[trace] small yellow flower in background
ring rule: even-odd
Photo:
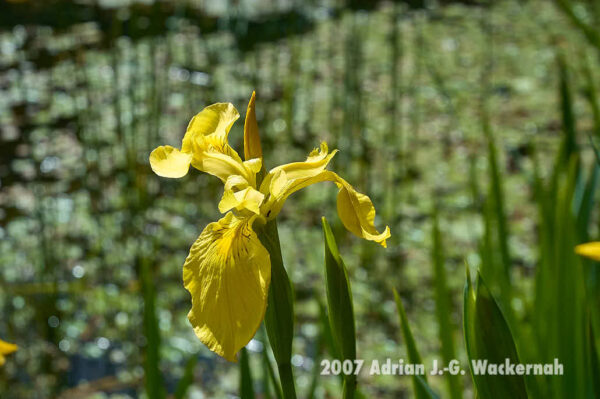
[[[5,363],[5,359],[4,355],[6,355],[10,354],[14,352],[18,349],[18,346],[4,341],[0,339],[0,366],[1,366]]]
[[[207,226],[193,245],[183,267],[184,286],[191,294],[193,304],[188,316],[198,338],[211,350],[230,361],[235,361],[235,354],[249,342],[256,332],[265,314],[271,269],[269,254],[253,229],[254,222],[264,223],[275,218],[288,197],[295,192],[314,183],[325,181],[335,182],[339,189],[337,200],[338,213],[345,227],[357,236],[376,242],[385,247],[390,234],[389,226],[380,234],[374,226],[375,210],[369,197],[356,191],[351,185],[335,173],[325,169],[337,151],[330,152],[325,142],[310,153],[306,161],[286,164],[270,169],[258,187],[256,175],[262,168],[262,153],[254,111],[255,96],[253,92],[246,117],[244,133],[245,162],[228,143],[228,132],[240,115],[231,103],[219,103],[206,107],[190,121],[180,149],[169,146],[158,147],[150,154],[150,164],[156,175],[177,179],[187,174],[190,165],[199,170],[217,176],[224,184],[224,193],[218,205],[219,211],[225,215],[222,219]]]
[[[596,261],[600,261],[600,242],[590,242],[588,243],[580,244],[575,247],[575,252],[579,255],[592,259]]]

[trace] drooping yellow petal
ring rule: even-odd
[[[153,150],[149,158],[150,164],[153,171],[159,176],[171,178],[180,178],[187,174],[192,158],[192,154],[182,152],[175,148],[170,146],[160,146]]]
[[[383,232],[379,233],[374,226],[374,222],[376,211],[369,197],[356,191],[350,184],[338,177],[336,183],[340,189],[338,193],[337,204],[338,215],[347,229],[356,235],[363,238],[380,243],[384,247],[386,247],[386,239],[391,236],[388,225]]]
[[[252,95],[247,108],[244,127],[244,156],[246,160],[257,158],[262,158],[262,150],[258,126],[256,118],[255,107],[255,92],[253,91]]]
[[[261,213],[265,218],[272,219],[278,214],[287,198],[296,191],[315,183],[325,181],[335,182],[339,189],[337,204],[339,215],[345,227],[356,235],[365,239],[377,242],[385,247],[387,238],[391,236],[389,226],[380,234],[374,226],[375,209],[369,197],[356,191],[351,185],[335,173],[324,169],[335,154],[335,151],[329,154],[326,143],[322,143],[320,151],[314,150],[308,157],[306,162],[298,162],[280,166],[271,170],[262,183],[260,191],[264,193],[267,198],[261,207]]]
[[[600,242],[590,242],[588,243],[580,244],[575,247],[575,252],[579,255],[592,259],[596,261],[600,261]]]
[[[275,196],[286,191],[296,192],[294,185],[300,184],[305,180],[317,175],[324,170],[330,161],[337,152],[337,149],[329,154],[326,142],[322,142],[320,148],[312,151],[304,162],[295,162],[279,166],[271,169],[261,184],[260,191],[266,193],[276,190]],[[278,179],[274,183],[273,179]]]
[[[184,285],[191,295],[192,305],[188,317],[198,338],[211,350],[230,361],[235,361],[235,354],[249,342],[257,330],[265,314],[270,277],[270,260],[268,252],[262,245],[252,227],[253,218],[238,218],[230,212],[217,222],[212,223],[207,226],[193,245],[184,265],[183,275]]]
[[[0,339],[0,366],[1,366],[5,363],[5,359],[4,355],[6,355],[15,352],[18,348],[18,346],[4,341]]]

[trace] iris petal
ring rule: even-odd
[[[600,261],[600,242],[590,242],[588,243],[582,244],[575,246],[575,252],[579,255],[592,259],[596,261]]]
[[[374,221],[376,212],[371,200],[368,196],[358,192],[348,183],[337,175],[336,183],[340,189],[338,193],[337,202],[337,206],[338,214],[344,225],[349,231],[362,238],[380,243],[384,247],[386,247],[386,239],[391,236],[390,230],[387,225],[385,229],[381,234],[377,231],[374,225]]]
[[[153,150],[149,159],[152,170],[159,176],[171,178],[179,178],[185,176],[188,172],[192,156],[191,154],[182,152],[175,148],[170,146],[160,146]]]
[[[329,154],[326,142],[322,142],[320,148],[312,151],[304,162],[295,162],[279,166],[271,169],[261,184],[260,191],[265,193],[272,189],[272,179],[276,177],[281,178],[282,171],[285,175],[287,184],[293,184],[300,179],[304,179],[309,178],[318,174],[324,170],[330,161],[338,151],[335,150]],[[288,188],[279,186],[282,191]]]
[[[339,189],[337,204],[338,213],[345,227],[354,234],[365,239],[377,242],[386,248],[386,240],[391,234],[388,226],[382,233],[378,232],[374,225],[375,209],[369,197],[356,191],[350,184],[335,173],[324,169],[336,152],[328,153],[326,144],[322,142],[320,150],[314,150],[309,156],[305,162],[298,162],[280,166],[271,170],[261,185],[261,192],[268,196],[261,208],[261,213],[270,219],[274,218],[280,211],[286,199],[295,192],[312,184],[324,181],[330,181],[335,182]]]
[[[15,352],[18,348],[17,345],[16,345],[0,340],[0,366],[2,366],[5,362],[4,354],[5,355]]]
[[[219,212],[224,213],[232,209],[235,209],[241,211],[245,209],[257,215],[260,215],[260,206],[264,198],[264,194],[249,186],[235,193],[233,190],[225,190],[222,198],[219,204]]]
[[[200,144],[203,150],[211,150],[225,154],[230,156],[241,162],[239,156],[235,150],[228,145],[228,134],[233,124],[240,116],[235,107],[230,103],[216,103],[205,108],[192,118],[188,126],[183,140],[182,151],[187,152],[192,151],[192,146]]]
[[[270,260],[268,252],[262,245],[251,227],[254,218],[238,218],[229,212],[222,219],[207,226],[193,245],[184,265],[183,276],[185,288],[190,292],[192,300],[192,308],[188,315],[190,321],[198,338],[211,350],[230,361],[235,361],[235,354],[249,342],[257,330],[265,314],[270,277]]]

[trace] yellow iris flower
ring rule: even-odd
[[[333,172],[325,169],[337,151],[329,152],[325,142],[311,152],[305,161],[286,164],[271,169],[258,185],[257,174],[262,170],[262,154],[254,110],[254,92],[248,106],[244,130],[245,141],[245,162],[228,143],[228,134],[232,125],[239,117],[239,113],[231,103],[219,103],[208,106],[191,119],[179,150],[170,146],[161,146],[152,151],[150,158],[151,167],[157,175],[170,178],[178,178],[187,174],[190,165],[199,170],[217,176],[224,184],[224,192],[218,206],[224,217],[206,227],[192,246],[183,267],[184,286],[191,293],[192,305],[188,317],[198,338],[211,350],[230,361],[235,361],[235,354],[251,340],[265,315],[271,268],[269,253],[261,243],[253,227],[253,223],[264,223],[275,218],[288,197],[295,192],[314,183],[325,181],[335,182],[339,189],[337,200],[338,213],[345,227],[357,236],[379,243],[385,247],[390,234],[389,226],[380,234],[374,226],[375,210],[370,198],[356,191],[350,184]]]
[[[0,366],[1,366],[5,363],[5,359],[4,355],[6,355],[10,354],[14,352],[18,349],[17,345],[12,344],[4,341],[0,339]]]
[[[590,242],[588,243],[580,244],[575,247],[575,252],[579,255],[589,258],[596,261],[600,261],[600,242]]]

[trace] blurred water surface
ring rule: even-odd
[[[453,321],[459,323],[464,258],[477,265],[477,245],[481,234],[480,203],[486,161],[479,109],[483,100],[489,105],[492,129],[501,150],[516,276],[532,274],[535,209],[526,186],[532,177],[531,148],[535,145],[543,162],[558,144],[555,58],[557,48],[582,55],[587,51],[585,43],[551,3],[542,1],[457,2],[279,1],[11,1],[0,3],[0,337],[21,346],[2,369],[0,390],[6,398],[87,397],[138,397],[144,390],[145,358],[156,355],[167,390],[173,393],[189,358],[198,357],[190,397],[222,397],[237,392],[237,366],[218,359],[196,340],[186,318],[191,302],[181,283],[182,265],[190,246],[207,223],[216,220],[222,183],[195,170],[181,180],[157,178],[150,170],[147,157],[154,147],[164,144],[178,146],[190,118],[208,104],[232,101],[243,115],[252,90],[257,90],[257,112],[267,167],[302,159],[323,140],[340,150],[331,167],[371,197],[378,211],[377,226],[390,225],[393,234],[386,251],[346,233],[335,214],[335,187],[324,184],[293,196],[279,216],[284,258],[296,291],[298,321],[294,351],[300,395],[308,389],[313,367],[317,366],[318,298],[323,298],[321,215],[331,220],[351,275],[355,298],[359,358],[375,359],[404,355],[396,342],[398,333],[391,287],[399,288],[411,316],[425,357],[437,349],[433,322],[429,231],[431,208],[437,202],[447,248],[449,283],[453,291]],[[367,375],[361,383],[368,397],[406,397],[409,379]],[[337,380],[332,377],[319,384],[317,397],[337,392]],[[230,131],[231,144],[241,152],[243,119]],[[156,313],[159,330],[149,338],[144,310]],[[263,336],[259,333],[251,349],[252,362],[259,365]],[[591,116],[580,110],[584,127]]]

